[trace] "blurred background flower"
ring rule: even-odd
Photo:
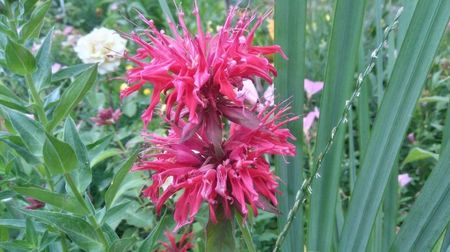
[[[400,187],[404,187],[409,184],[412,180],[412,179],[409,175],[408,173],[402,173],[404,174],[399,174],[398,177],[398,182],[400,186]]]
[[[85,63],[99,63],[98,70],[99,74],[105,74],[117,70],[120,64],[120,60],[126,49],[126,40],[121,37],[118,33],[112,30],[102,27],[100,28],[96,28],[88,34],[79,39],[74,49],[80,59]]]
[[[96,117],[92,117],[91,120],[95,122],[97,126],[111,125],[117,122],[119,119],[121,115],[121,111],[120,109],[116,109],[115,112],[112,108],[108,108],[106,109],[101,109],[98,113]]]

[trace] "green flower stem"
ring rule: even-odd
[[[60,232],[61,238],[61,243],[62,251],[65,252],[69,252],[69,249],[67,244],[66,235],[62,232]]]
[[[244,221],[241,215],[236,211],[235,214],[236,219],[243,236],[245,242],[248,250],[250,252],[256,252],[252,238],[251,233],[248,226]]]
[[[51,175],[51,174],[47,166],[44,166],[44,172],[45,178],[49,186],[51,191],[54,192],[54,188],[55,188]]]
[[[44,109],[44,105],[42,100],[39,95],[38,91],[37,91],[32,78],[31,74],[26,74],[25,77],[26,83],[32,97],[33,102],[35,106],[34,107],[36,113],[40,122],[41,122],[45,125],[47,124],[47,120]]]
[[[122,151],[124,152],[122,153],[126,153],[127,151],[125,147],[119,139],[117,139],[114,137],[114,140]],[[114,125],[110,125],[111,128],[114,134],[114,136],[119,136],[118,135],[118,133]]]
[[[69,173],[65,173],[64,176],[67,183],[71,189],[76,198],[79,202],[80,203],[82,208],[87,212],[89,212],[88,216],[87,216],[90,222],[94,227],[96,232],[102,243],[105,250],[108,248],[108,244],[105,236],[101,229],[101,228],[89,207],[84,199],[82,195],[78,190],[74,181],[72,177]]]
[[[48,166],[43,166],[44,171],[44,175],[48,185],[51,192],[55,192],[54,188],[55,188],[50,172],[47,167]],[[61,238],[61,242],[62,250],[64,252],[68,252],[69,250],[67,244],[67,239],[66,234],[60,231],[59,233]]]

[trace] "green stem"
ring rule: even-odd
[[[100,227],[100,226],[97,221],[89,207],[81,194],[76,186],[76,185],[72,177],[69,173],[65,173],[64,176],[68,184],[76,198],[79,202],[80,203],[82,208],[88,213],[89,213],[88,216],[87,216],[90,222],[94,227],[96,232],[102,243],[105,249],[108,248],[108,244],[105,236]]]
[[[252,238],[251,233],[248,226],[244,221],[241,215],[236,211],[235,214],[236,219],[243,236],[245,242],[248,250],[250,252],[256,252]]]
[[[48,184],[51,192],[55,192],[54,188],[55,188],[50,172],[47,167],[48,166],[44,166],[44,174]],[[62,252],[68,252],[69,250],[67,244],[67,239],[65,233],[61,232],[59,232],[61,239]]]
[[[54,192],[54,188],[55,188],[53,181],[47,166],[44,166],[44,169],[45,177],[49,186],[51,191]]]
[[[37,90],[34,84],[31,74],[26,74],[25,77],[26,83],[29,90],[31,94],[33,102],[35,106],[34,108],[40,122],[41,122],[45,125],[47,124],[47,120],[44,109],[44,105],[42,99],[41,99]]]
[[[67,252],[69,251],[67,243],[65,234],[62,232],[60,233],[61,237],[61,244],[62,250],[63,252]]]
[[[124,152],[122,153],[126,153],[126,149],[125,147],[120,140],[121,139],[117,139],[114,137],[114,140],[122,151]],[[114,134],[114,136],[119,136],[118,135],[117,131],[114,125],[111,125],[112,130]]]

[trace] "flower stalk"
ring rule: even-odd
[[[65,173],[64,176],[66,181],[69,186],[75,197],[87,214],[87,217],[91,224],[94,228],[102,244],[104,249],[106,250],[109,246],[105,236],[103,232],[92,211],[88,205],[80,192],[77,187],[70,173]]]
[[[38,117],[39,121],[41,121],[45,126],[47,123],[47,118],[45,114],[43,101],[42,101],[36,88],[31,74],[27,74],[26,76],[25,74],[25,81],[32,98],[32,100],[35,106],[34,107],[35,112]]]

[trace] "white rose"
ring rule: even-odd
[[[78,40],[74,50],[83,63],[99,63],[98,70],[99,74],[103,74],[114,71],[117,69],[120,64],[120,59],[126,48],[126,40],[113,30],[101,27],[102,28],[96,28],[88,34],[82,37]]]

